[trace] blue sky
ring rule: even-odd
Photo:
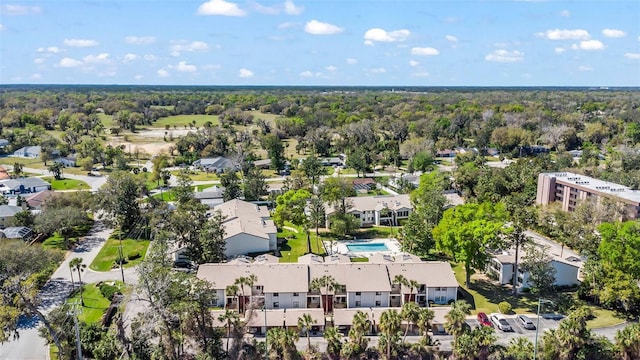
[[[237,1],[227,0],[175,0],[83,1],[73,0],[20,1],[2,0],[0,7],[0,83],[87,84],[246,85],[497,86],[640,86],[640,0],[530,1],[328,0]]]

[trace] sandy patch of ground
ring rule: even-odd
[[[125,145],[125,152],[128,153],[130,152],[135,153],[136,149],[139,149],[143,154],[145,153],[149,155],[156,155],[162,153],[169,154],[169,148],[175,144],[166,142],[161,140],[157,142],[141,143],[135,143],[124,141],[121,137],[116,139],[112,139],[108,141],[108,145],[116,146]]]

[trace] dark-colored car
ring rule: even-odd
[[[516,315],[516,321],[524,328],[530,330],[534,330],[536,329],[536,325],[534,323],[532,319],[525,315]]]
[[[487,326],[492,327],[492,323],[486,314],[487,313],[481,312],[480,311],[477,315],[477,320],[481,326]]]

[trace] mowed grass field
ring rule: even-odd
[[[64,178],[58,180],[53,177],[45,177],[41,179],[48,182],[52,185],[52,190],[86,190],[91,188],[85,181],[73,179],[68,179]]]
[[[152,128],[160,128],[164,129],[168,124],[172,129],[175,125],[177,129],[184,129],[185,124],[188,128],[190,123],[192,125],[195,120],[195,127],[203,127],[206,122],[210,121],[214,126],[219,124],[217,115],[176,115],[158,119],[157,121],[152,124]]]

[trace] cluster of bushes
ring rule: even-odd
[[[113,285],[109,283],[101,283],[99,286],[100,291],[103,296],[107,299],[111,301],[113,300],[113,296],[116,294],[121,294],[119,287],[115,285]]]

